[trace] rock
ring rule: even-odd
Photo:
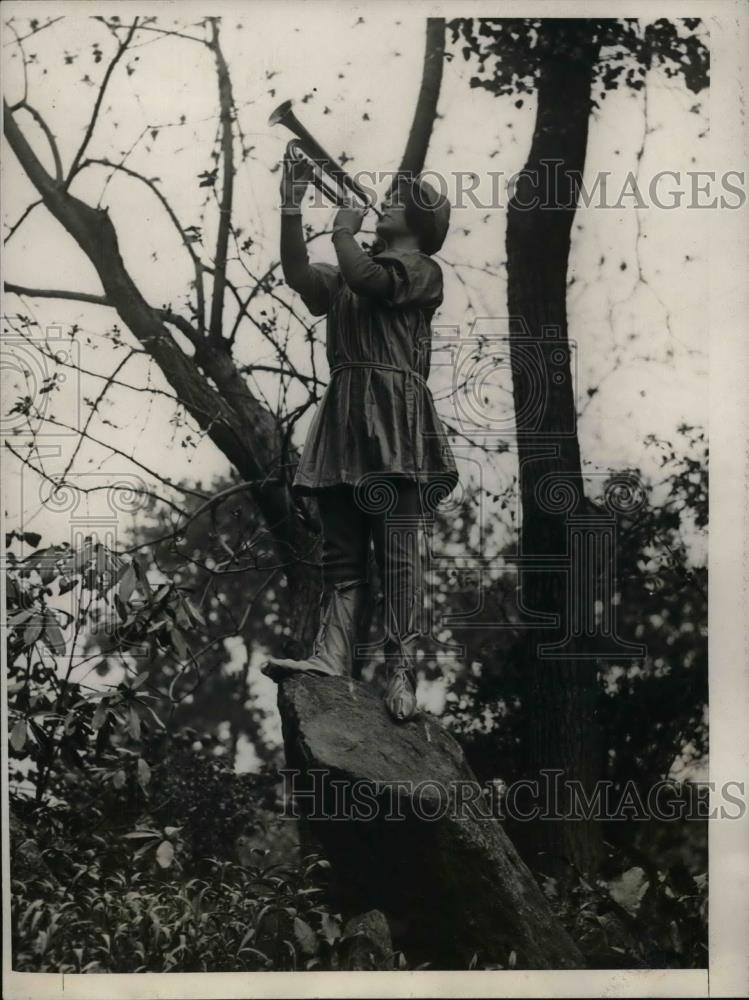
[[[433,968],[467,968],[470,963],[508,965],[510,953],[516,951],[516,967],[530,969],[583,968],[585,963],[578,949],[553,914],[544,895],[507,836],[500,822],[469,808],[455,809],[456,794],[479,796],[479,786],[456,740],[433,718],[423,715],[401,726],[391,720],[380,697],[369,687],[351,679],[304,676],[282,679],[278,695],[288,770],[287,789],[292,790],[311,836],[320,844],[331,865],[330,893],[344,917],[374,909],[386,914],[395,947],[404,952],[411,966],[426,962]]]
[[[385,915],[380,910],[371,910],[348,919],[344,927],[341,968],[354,971],[371,970],[385,971],[393,968],[393,949],[390,931]]]

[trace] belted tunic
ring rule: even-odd
[[[439,479],[448,493],[459,480],[454,459],[427,384],[431,361],[431,318],[443,299],[442,271],[436,261],[417,250],[385,250],[373,259],[387,268],[392,279],[390,296],[359,295],[349,288],[337,266],[314,263],[316,312],[327,311],[326,346],[331,378],[311,424],[293,484],[298,493],[309,493],[340,484],[357,485],[363,477],[378,472],[421,481]]]

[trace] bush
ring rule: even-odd
[[[22,863],[13,867],[12,890],[13,969],[26,972],[200,972],[329,969],[338,968],[344,939],[339,918],[320,903],[321,889],[313,884],[313,877],[326,862],[312,857],[299,867],[261,866],[246,868],[232,862],[212,860],[204,877],[183,878],[173,871],[164,872],[153,855],[146,852],[124,871],[106,871],[95,858],[88,857],[71,844],[57,850],[67,854],[68,877],[63,881],[54,876],[41,853],[30,871],[28,843]],[[23,878],[16,872],[24,866]]]

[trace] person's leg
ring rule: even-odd
[[[423,594],[423,517],[425,513],[423,493],[415,482],[403,479],[392,479],[393,501],[388,510],[369,514],[376,556],[383,583],[385,615],[385,655],[388,683],[385,699],[388,709],[397,721],[405,721],[416,713],[416,682],[413,657],[415,644],[420,632]]]
[[[322,553],[323,587],[324,593],[339,584],[365,579],[367,575],[367,563],[370,535],[370,528],[365,514],[355,502],[353,488],[348,486],[338,486],[321,491],[318,495],[318,506],[322,529]]]
[[[351,676],[355,646],[358,637],[360,621],[367,603],[367,557],[370,537],[368,520],[354,502],[352,487],[335,487],[320,492],[318,498],[323,540],[323,590],[321,602],[320,624],[312,653],[306,660],[271,658],[263,671],[272,677],[291,672],[315,673],[339,676]]]

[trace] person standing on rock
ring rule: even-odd
[[[367,600],[368,547],[373,543],[385,595],[386,707],[397,722],[412,718],[417,712],[414,654],[421,597],[421,549],[419,535],[424,516],[455,487],[458,477],[454,460],[426,383],[430,364],[431,318],[443,299],[442,271],[434,258],[448,233],[450,203],[422,178],[399,177],[382,205],[375,252],[365,253],[356,240],[365,211],[348,203],[336,213],[332,238],[339,266],[309,262],[302,226],[301,202],[313,171],[308,163],[285,160],[282,175],[281,264],[287,285],[299,294],[313,316],[327,315],[326,347],[331,380],[312,422],[293,483],[295,492],[316,496],[322,527],[323,589],[320,626],[311,656],[304,660],[271,658],[263,670],[275,678],[297,671],[347,677],[351,674],[357,633]]]

